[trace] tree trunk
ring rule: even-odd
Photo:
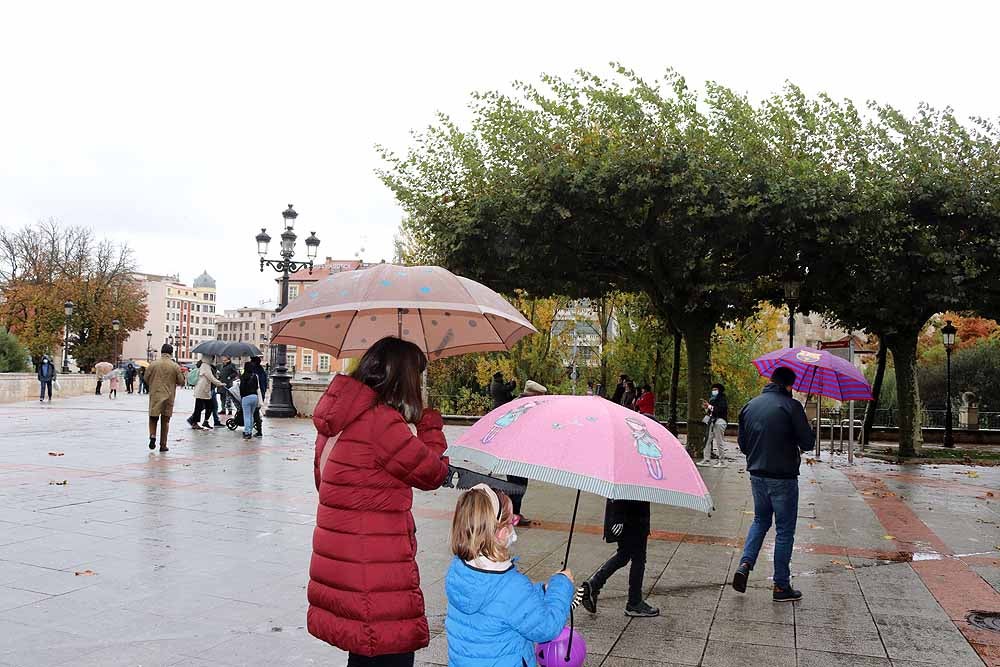
[[[687,450],[694,457],[702,457],[707,428],[701,421],[701,401],[708,395],[711,382],[711,340],[716,323],[712,321],[704,321],[689,317],[682,328],[686,344],[688,364],[687,429]]]
[[[673,360],[671,374],[671,379],[669,393],[669,405],[668,428],[675,436],[678,434],[678,396],[680,369],[682,334],[675,329],[673,337]]]
[[[922,430],[919,416],[920,404],[916,373],[916,355],[918,334],[914,332],[901,332],[885,338],[885,343],[893,356],[897,389],[899,437],[899,459],[916,456],[922,446]]]
[[[866,412],[862,435],[862,451],[870,445],[870,437],[879,403],[880,395],[884,379],[888,351],[884,339],[880,336],[877,358],[877,365],[876,372],[872,389],[873,399],[868,406]]]

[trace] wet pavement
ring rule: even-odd
[[[247,444],[230,431],[193,432],[175,415],[169,454],[150,453],[146,446],[145,397],[122,395],[118,401],[88,396],[41,404],[0,405],[0,667],[54,665],[345,665],[345,654],[307,635],[305,589],[315,505],[312,471],[313,428],[309,420],[269,420],[264,438]],[[588,665],[623,666],[666,665],[887,666],[1000,664],[1000,632],[976,629],[966,618],[974,610],[1000,612],[1000,468],[936,465],[916,467],[862,461],[851,467],[825,453],[823,462],[803,466],[793,583],[806,597],[796,604],[773,604],[769,595],[770,538],[745,596],[724,585],[738,564],[739,549],[752,515],[747,477],[739,460],[722,469],[701,469],[718,509],[712,516],[655,506],[646,577],[649,602],[664,612],[658,619],[628,619],[624,615],[626,572],[614,576],[602,592],[598,616],[579,610],[574,620],[588,643]],[[443,579],[448,562],[447,539],[455,490],[415,495],[421,574],[433,639],[417,663],[443,665],[447,663]],[[574,493],[533,481],[523,511],[542,524],[518,532],[521,569],[538,580],[561,568]],[[570,565],[579,579],[594,570],[613,550],[600,539],[604,500],[584,495]],[[193,405],[190,391],[179,394],[179,413]]]

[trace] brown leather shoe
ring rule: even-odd
[[[159,449],[160,452],[166,452],[170,451],[168,447],[164,446],[161,446]]]

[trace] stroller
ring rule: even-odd
[[[233,431],[244,426],[244,417],[242,407],[242,402],[238,384],[234,384],[234,386],[228,388],[227,390],[235,402],[237,409],[235,415],[226,421],[226,426],[229,430]]]

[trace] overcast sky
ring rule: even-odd
[[[874,98],[911,110],[920,101],[953,106],[962,115],[1000,116],[996,27],[1000,22],[1000,5],[986,2],[699,2],[359,2],[53,2],[33,1],[0,3],[0,226],[17,227],[46,217],[95,228],[99,235],[130,243],[144,272],[177,273],[188,283],[205,268],[217,279],[221,306],[236,307],[276,296],[273,276],[258,273],[253,236],[265,225],[277,240],[283,207],[295,203],[301,240],[313,229],[321,239],[320,255],[349,260],[362,249],[367,261],[392,258],[392,238],[402,214],[375,174],[377,142],[403,151],[411,129],[425,126],[439,109],[460,118],[471,91],[506,87],[513,79],[534,80],[540,72],[568,74],[579,66],[606,73],[609,60],[619,61],[651,79],[673,66],[697,86],[711,78],[758,98],[776,91],[787,78],[807,89],[862,101]]]

